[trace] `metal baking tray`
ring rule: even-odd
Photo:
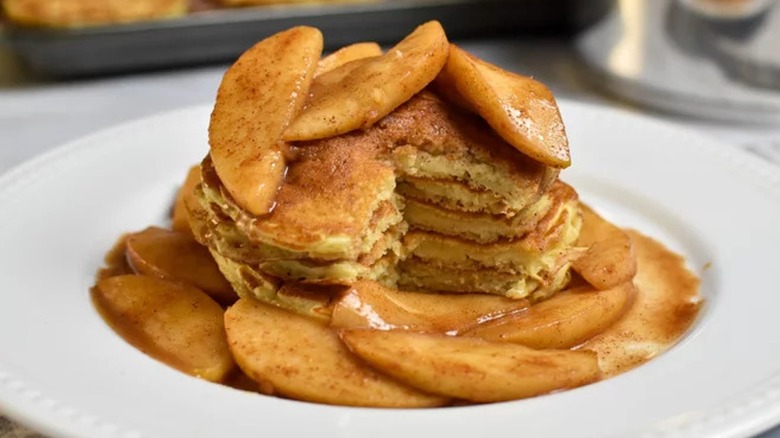
[[[304,24],[319,27],[325,36],[326,49],[334,49],[351,42],[371,40],[386,44],[396,42],[420,23],[433,19],[441,21],[451,39],[512,33],[567,33],[579,28],[600,15],[600,9],[591,2],[567,0],[375,0],[361,3],[280,5],[234,9],[195,10],[180,18],[167,20],[72,29],[29,28],[6,24],[3,32],[5,41],[29,67],[39,73],[56,77],[71,77],[107,74],[230,61],[261,38],[292,26]]]

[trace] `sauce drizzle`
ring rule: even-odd
[[[703,302],[698,292],[700,281],[686,266],[684,258],[666,248],[663,244],[634,230],[628,230],[637,258],[638,268],[634,283],[638,290],[635,302],[622,319],[602,333],[577,348],[595,351],[598,355],[604,379],[629,370],[649,360],[670,348],[688,329],[696,318]]]

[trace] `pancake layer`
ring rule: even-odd
[[[582,250],[573,246],[578,238],[582,220],[579,210],[579,204],[575,191],[561,183],[556,184],[550,194],[553,204],[544,217],[536,222],[535,228],[516,239],[502,239],[487,244],[434,232],[414,229],[404,236],[406,258],[399,268],[401,274],[398,284],[400,288],[413,290],[424,289],[453,292],[476,291],[518,298],[526,297],[543,298],[562,288],[569,279],[568,272],[572,261],[582,254]]]

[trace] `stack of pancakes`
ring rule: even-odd
[[[346,285],[364,278],[407,290],[490,293],[512,297],[544,297],[562,288],[569,278],[569,265],[581,251],[575,247],[581,222],[576,192],[557,179],[558,172],[530,159],[502,140],[482,119],[446,103],[430,92],[421,92],[370,128],[320,140],[297,143],[289,147],[287,174],[270,213],[258,218],[239,208],[222,185],[208,157],[202,163],[203,184],[196,190],[200,205],[190,206],[190,220],[198,240],[209,247],[227,278],[241,295],[251,295],[268,301],[285,282],[297,282],[324,285]]]

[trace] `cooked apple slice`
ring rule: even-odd
[[[192,235],[192,231],[189,224],[187,215],[186,202],[191,202],[194,198],[194,189],[201,180],[200,165],[195,165],[189,169],[188,173],[184,182],[177,193],[172,216],[172,228],[176,231],[184,232]]]
[[[320,60],[315,71],[315,77],[320,75],[344,64],[359,59],[379,56],[383,54],[381,48],[376,42],[361,42],[346,46],[334,52]]]
[[[536,304],[524,311],[486,322],[464,332],[464,336],[477,337],[488,340],[518,343],[537,349],[568,348],[576,346],[602,332],[623,316],[632,303],[635,292],[632,282],[628,282],[610,289],[600,291],[588,286],[582,288],[561,292],[549,299]]]
[[[263,215],[270,211],[286,168],[284,154],[285,144],[281,140],[281,136],[291,120],[296,116],[306,100],[313,75],[322,50],[322,35],[318,29],[302,26],[278,33],[260,42],[248,50],[227,70],[220,85],[209,127],[210,154],[217,174],[229,193],[240,206],[255,215]]]
[[[302,316],[250,299],[241,299],[225,312],[225,323],[229,345],[240,367],[246,374],[259,383],[264,393],[275,393],[302,400],[341,405],[389,407],[412,407],[439,406],[446,402],[445,398],[426,394],[375,372],[355,358],[340,341],[336,333],[316,320]]]
[[[328,93],[335,86],[337,86],[341,83],[358,68],[374,60],[377,57],[368,57],[353,60],[345,63],[334,68],[315,77],[310,87],[310,99],[314,100],[324,93]]]
[[[453,90],[458,93],[448,96],[482,116],[493,129],[505,140],[521,152],[545,165],[562,169],[571,165],[568,143],[563,122],[553,95],[543,84],[529,77],[514,74],[477,58],[454,45],[450,45],[449,57],[445,66],[440,74],[441,90]]]
[[[583,223],[577,245],[589,248],[586,253],[572,264],[573,269],[578,273],[590,284],[599,289],[607,289],[629,281],[635,276],[637,269],[636,258],[629,235],[623,230],[604,219],[587,206],[581,203],[581,209],[583,216]]]
[[[295,313],[328,322],[332,311],[331,303],[334,297],[339,295],[346,288],[343,286],[330,286],[287,282],[280,287],[276,293],[275,300],[268,302],[277,306]]]
[[[466,327],[474,326],[481,322],[524,309],[529,306],[527,300],[515,300],[497,296],[480,294],[437,294],[399,291],[371,281],[359,281],[352,286],[334,305],[331,317],[331,326],[341,328],[401,329],[444,333],[455,332]]]
[[[426,334],[402,331],[359,330],[344,330],[340,336],[353,352],[382,372],[427,392],[478,402],[491,402],[518,399],[546,393],[560,389],[576,387],[598,380],[600,372],[596,355],[591,352],[563,350],[536,350],[517,344],[489,342],[481,339],[455,337],[437,334]]]
[[[194,287],[149,276],[135,275],[122,275],[100,280],[92,290],[93,300],[106,321],[120,336],[143,352],[183,372],[212,381],[221,381],[236,367],[228,348],[225,336],[222,308],[206,294]]]
[[[221,273],[216,263],[206,247],[202,246],[189,235],[181,232],[154,227],[150,227],[142,231],[128,235],[126,243],[126,253],[128,261],[135,272],[170,280],[186,282],[204,291],[221,304],[229,304],[237,300],[238,296]]]
[[[446,36],[439,22],[432,21],[422,25],[384,54],[357,68],[343,80],[312,96],[306,104],[306,108],[290,125],[284,133],[284,139],[290,141],[312,140],[336,136],[356,129],[368,127],[391,112],[433,81],[445,64],[448,54],[448,44]]]

